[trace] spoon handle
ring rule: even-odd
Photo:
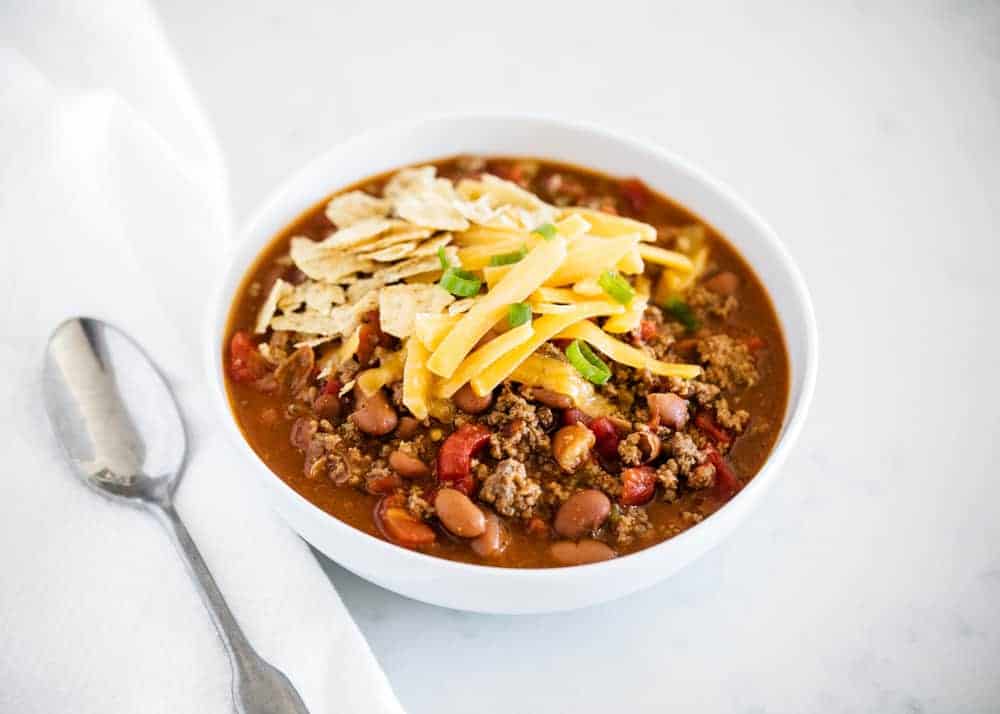
[[[229,656],[233,674],[232,691],[237,714],[309,714],[294,686],[284,674],[260,657],[250,644],[232,613],[191,536],[171,502],[148,503],[150,509],[171,535],[187,566]]]

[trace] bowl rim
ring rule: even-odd
[[[607,577],[651,565],[667,551],[697,548],[697,540],[705,541],[710,531],[721,531],[721,537],[706,543],[709,550],[725,537],[724,521],[738,523],[776,479],[781,467],[799,437],[813,399],[818,371],[818,329],[811,296],[797,263],[771,226],[734,190],[685,159],[651,140],[634,137],[595,123],[545,114],[508,112],[455,112],[427,114],[367,129],[337,143],[283,177],[239,227],[215,279],[204,325],[205,366],[218,416],[224,423],[227,435],[272,483],[269,493],[280,492],[298,507],[324,519],[341,536],[373,549],[381,558],[379,566],[397,558],[416,566],[450,573],[535,583],[553,578],[588,579],[599,572]],[[259,232],[267,217],[277,211],[295,184],[328,162],[331,156],[372,142],[429,125],[448,122],[488,122],[543,124],[552,129],[582,132],[625,145],[665,163],[689,179],[704,186],[748,221],[780,262],[789,279],[794,301],[800,309],[805,328],[802,365],[802,376],[801,389],[796,400],[790,394],[781,431],[764,464],[747,485],[712,516],[677,535],[637,551],[610,560],[583,565],[533,568],[509,567],[454,561],[398,546],[355,528],[306,499],[270,469],[249,445],[232,413],[224,378],[224,335],[217,335],[218,323],[227,324],[232,297],[225,290],[250,237]],[[250,259],[252,263],[274,235],[256,247]],[[249,265],[240,270],[235,283],[240,283]],[[276,508],[292,530],[303,534]],[[787,327],[781,326],[787,340]]]

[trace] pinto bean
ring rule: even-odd
[[[480,414],[491,406],[493,399],[492,392],[482,396],[477,395],[473,390],[470,384],[467,383],[458,390],[452,397],[455,404],[463,411],[469,414]]]
[[[560,428],[556,433],[552,442],[552,450],[554,459],[564,471],[572,472],[581,466],[589,456],[590,449],[594,447],[596,440],[594,433],[587,427],[580,422]]]
[[[389,403],[383,390],[380,389],[369,397],[365,398],[358,409],[349,416],[353,423],[364,433],[375,436],[381,436],[387,434],[397,427],[398,421],[398,415]]]
[[[475,553],[481,557],[488,558],[494,557],[503,552],[509,541],[509,534],[501,520],[495,513],[487,512],[485,518],[485,531],[470,542],[470,546]]]
[[[573,407],[573,401],[569,396],[555,391],[538,387],[532,387],[529,392],[530,396],[526,394],[531,400],[539,402],[552,408],[563,410],[569,409]]]
[[[661,424],[676,429],[684,428],[688,420],[688,404],[686,400],[676,394],[668,393],[651,393],[647,395],[647,403],[652,416],[658,416]]]
[[[412,439],[417,433],[420,427],[420,422],[412,416],[404,416],[399,419],[396,435],[401,439],[406,440]]]
[[[735,274],[728,271],[722,271],[704,282],[704,287],[711,292],[724,296],[729,296],[736,293],[740,284],[740,278]]]
[[[586,489],[575,493],[561,506],[556,514],[553,525],[556,532],[560,535],[567,538],[576,539],[601,526],[611,513],[611,502],[604,493],[595,489]]]
[[[616,557],[615,551],[603,542],[591,539],[585,539],[578,542],[570,541],[559,541],[550,546],[550,553],[555,560],[562,565],[580,565],[604,561]]]
[[[402,477],[411,479],[424,477],[430,475],[430,469],[423,461],[416,457],[399,450],[395,450],[389,455],[388,460],[389,466]]]
[[[341,398],[335,393],[320,393],[313,402],[313,410],[318,417],[329,420],[335,420],[339,418],[341,411]]]
[[[483,535],[486,529],[486,519],[483,513],[466,495],[455,489],[449,488],[441,488],[435,496],[434,504],[438,517],[443,525],[452,533],[461,537],[471,538]]]

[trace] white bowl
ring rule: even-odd
[[[238,463],[266,490],[267,497],[288,524],[323,553],[360,576],[403,595],[445,607],[488,613],[539,613],[580,608],[623,596],[666,578],[720,542],[754,508],[777,475],[803,424],[813,391],[817,367],[817,336],[812,304],[799,271],[773,231],[731,191],[677,157],[654,146],[586,125],[538,117],[485,115],[440,117],[365,133],[328,151],[283,183],[248,222],[215,296],[207,326],[206,355],[215,404],[236,451]],[[781,434],[765,466],[731,502],[700,524],[671,539],[628,556],[592,565],[544,569],[509,569],[465,564],[431,557],[396,546],[355,529],[314,506],[274,475],[247,445],[229,408],[223,377],[222,344],[229,307],[241,279],[263,247],[304,210],[337,188],[403,165],[465,153],[538,157],[560,160],[616,175],[640,177],[656,190],[676,200],[722,232],[749,261],[769,291],[783,327],[791,364],[791,394]]]

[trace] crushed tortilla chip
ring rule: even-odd
[[[464,299],[456,301],[447,306],[447,315],[455,315],[464,313],[471,309],[471,307],[475,304],[476,300],[475,298],[464,298]]]
[[[400,221],[387,218],[366,218],[356,222],[331,234],[322,241],[316,244],[318,248],[327,249],[345,249],[368,242],[388,231],[403,225]]]
[[[407,284],[387,286],[380,291],[379,304],[380,325],[383,332],[401,338],[409,337],[413,333],[415,316],[418,312],[439,314],[455,298],[438,285],[413,285]]]
[[[388,216],[391,210],[391,202],[373,196],[362,191],[355,190],[335,197],[328,203],[325,213],[328,219],[336,226],[342,229],[357,223],[365,219],[384,218]]]
[[[350,248],[351,252],[366,253],[375,251],[405,242],[418,242],[432,235],[433,229],[418,227],[408,224],[404,224],[385,234],[377,240]]]
[[[395,200],[394,211],[396,215],[416,225],[443,230],[456,231],[466,230],[469,226],[469,222],[465,218],[452,204],[450,200],[432,191],[425,191],[420,193],[406,194]]]
[[[258,314],[254,332],[258,334],[265,333],[272,318],[277,310],[280,300],[292,291],[294,286],[278,277],[274,283],[269,294],[261,308]]]
[[[309,310],[327,314],[334,304],[343,304],[346,300],[346,295],[342,286],[309,280],[295,286],[292,290],[279,300],[278,307],[285,313],[297,310],[304,303]]]
[[[442,233],[423,242],[410,253],[410,257],[415,257],[432,255],[436,255],[438,248],[448,245],[453,240],[453,234],[449,233]]]
[[[436,166],[423,166],[402,169],[392,176],[383,189],[383,195],[389,199],[395,199],[406,194],[424,191],[430,189],[436,176]]]
[[[356,272],[370,272],[374,267],[374,262],[354,255],[349,255],[337,250],[324,247],[324,242],[318,243],[302,237],[293,237],[290,243],[290,254],[295,265],[310,278],[333,283],[344,277]]]
[[[401,243],[369,253],[365,253],[362,257],[381,262],[395,262],[405,257],[416,247],[416,243],[412,242]]]
[[[383,268],[372,276],[381,280],[383,285],[393,283],[410,276],[441,269],[438,256],[428,256],[414,258]],[[446,257],[453,264],[457,264],[457,251],[449,245],[445,250]]]

